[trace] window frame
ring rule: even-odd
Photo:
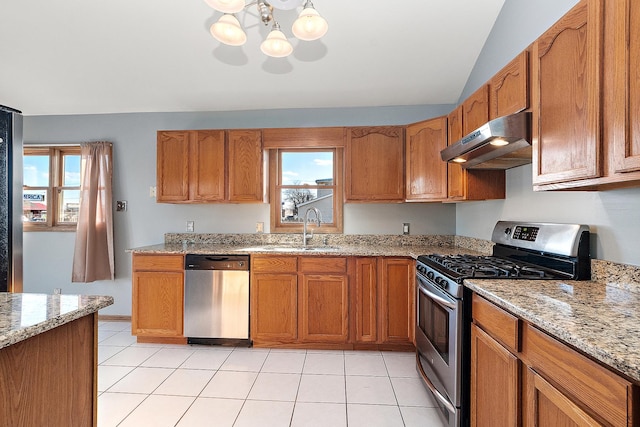
[[[81,145],[33,145],[35,146],[23,145],[23,159],[31,155],[49,156],[49,182],[47,187],[23,185],[23,195],[25,190],[46,190],[47,204],[47,218],[46,222],[27,222],[23,221],[23,231],[27,232],[38,231],[76,231],[77,227],[77,222],[66,222],[58,221],[59,205],[61,198],[62,191],[69,190],[77,190],[79,193],[81,186],[64,186],[64,155],[76,155],[81,156]],[[80,168],[82,172],[83,167],[81,158]]]
[[[303,233],[303,223],[283,223],[281,212],[282,201],[281,197],[283,189],[314,189],[320,187],[332,187],[333,193],[333,222],[329,224],[322,223],[320,227],[314,227],[313,232],[320,234],[338,234],[343,232],[343,148],[339,147],[285,147],[269,149],[269,180],[271,221],[270,228],[270,233]],[[284,152],[289,153],[333,152],[333,186],[300,185],[285,185],[281,182],[282,172],[282,156]]]

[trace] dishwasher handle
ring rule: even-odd
[[[224,270],[249,271],[249,257],[245,255],[213,255],[191,254],[187,254],[185,258],[185,270]]]

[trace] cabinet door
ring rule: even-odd
[[[407,167],[406,200],[411,201],[430,201],[447,199],[447,164],[441,160],[440,153],[447,145],[447,117],[440,117],[408,126],[406,137],[406,163]]]
[[[139,336],[168,337],[178,337],[183,335],[183,301],[184,277],[183,272],[157,272],[144,271],[140,272],[134,272],[132,276],[133,280],[132,287],[133,292],[132,301],[132,334]]]
[[[347,130],[347,142],[345,172],[346,191],[345,196],[347,201],[385,202],[390,201],[398,202],[404,200],[404,133],[402,127],[373,127],[369,128],[351,128]]]
[[[377,341],[377,258],[373,257],[355,258],[355,282],[353,288],[353,299],[352,303],[356,342],[369,342],[373,343]]]
[[[263,163],[262,140],[261,131],[257,130],[230,130],[228,133],[228,158],[229,188],[228,199],[232,202],[263,202],[264,198],[263,183]]]
[[[348,339],[348,279],[346,275],[305,274],[302,278],[302,285],[300,291],[300,339],[304,342],[346,343]]]
[[[614,144],[615,172],[628,172],[640,170],[640,8],[631,0],[623,0],[616,3],[615,13],[617,14],[615,27],[616,35],[615,57],[616,63],[614,68],[615,82],[613,90],[619,93],[616,99],[616,104],[625,106],[625,100],[628,104],[628,109],[622,109],[622,114],[619,114],[620,123],[615,123],[614,127],[616,132]],[[621,64],[625,64],[624,68]]]
[[[472,323],[471,328],[471,426],[517,427],[518,423],[519,379],[519,362],[517,358],[481,329]]]
[[[493,119],[522,111],[529,107],[529,93],[528,89],[529,77],[529,71],[528,51],[523,51],[492,78],[489,83],[490,115],[490,119]]]
[[[462,103],[462,122],[463,136],[464,136],[474,131],[489,121],[489,90],[488,83],[482,86]]]
[[[291,274],[256,273],[252,275],[250,296],[251,304],[251,337],[257,343],[263,341],[271,343],[289,343],[297,340],[297,275]]]
[[[414,297],[415,283],[415,264],[413,260],[404,258],[386,258],[381,258],[379,282],[380,295],[379,297],[380,339],[382,343],[413,343],[415,328]]]
[[[525,412],[526,416],[523,423],[524,427],[545,426],[553,426],[600,427],[604,425],[597,421],[582,409],[574,402],[549,383],[537,373],[531,369],[527,369],[527,393],[526,402],[528,406]]]
[[[532,56],[533,87],[532,92],[533,127],[532,131],[533,167],[533,184],[553,183],[599,177],[602,173],[601,156],[601,110],[600,106],[602,54],[602,0],[583,0],[533,43]]]
[[[220,130],[213,130],[209,131],[198,131],[193,133],[190,149],[189,186],[190,200],[197,201],[223,201],[225,198],[225,144],[224,131]]]
[[[448,193],[447,195],[449,199],[458,200],[463,200],[465,196],[464,187],[465,189],[464,172],[460,164],[448,163],[447,165],[448,173],[447,171],[448,184],[447,189]],[[448,144],[452,144],[463,138],[462,115],[462,105],[460,105],[448,115]]]
[[[157,191],[156,198],[157,202],[183,202],[189,200],[189,147],[190,135],[189,131],[159,131],[157,135]]]

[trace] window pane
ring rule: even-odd
[[[47,202],[46,198],[47,190],[23,190],[23,222],[46,222],[47,216]]]
[[[63,182],[62,186],[69,187],[76,186],[80,187],[80,173],[81,155],[63,155]]]
[[[23,157],[23,180],[25,186],[38,187],[47,187],[49,184],[49,155],[28,155]]]
[[[59,199],[59,203],[58,222],[70,222],[77,223],[79,204],[79,200],[80,190],[61,190]]]
[[[282,152],[281,185],[331,185],[333,182],[333,151],[326,152]]]
[[[281,219],[281,223],[301,223],[307,210],[311,208],[315,208],[319,209],[322,219],[322,223],[327,224],[333,223],[333,189],[282,189],[281,198],[282,202]],[[315,221],[315,214],[311,212],[309,217],[310,221]]]

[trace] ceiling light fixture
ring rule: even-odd
[[[251,6],[256,5],[261,20],[265,26],[273,21],[271,31],[259,47],[264,54],[273,57],[285,57],[292,53],[293,47],[281,30],[273,14],[273,9],[288,10],[301,6],[304,1],[303,9],[292,26],[292,32],[299,40],[310,41],[316,40],[325,35],[328,29],[328,23],[315,9],[311,0],[271,0],[270,3],[264,0],[258,0],[247,4],[244,0],[203,0],[212,8],[223,13],[222,17],[209,28],[212,36],[222,43],[233,46],[240,46],[246,43],[247,37],[239,21],[233,14],[238,13]]]

